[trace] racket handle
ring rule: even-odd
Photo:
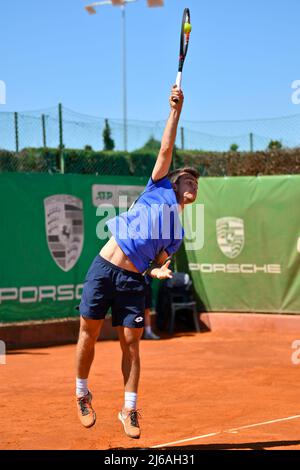
[[[182,72],[178,72],[176,79],[176,85],[179,91],[180,90],[181,90],[182,74]],[[176,104],[178,101],[178,99],[177,98],[173,98],[173,100]]]

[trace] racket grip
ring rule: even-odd
[[[182,72],[178,72],[176,79],[176,85],[179,91],[180,90],[181,90],[182,74]],[[173,97],[173,100],[176,104],[178,101],[178,99],[174,98]]]

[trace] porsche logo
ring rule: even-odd
[[[83,231],[83,205],[81,199],[68,195],[53,195],[44,200],[46,231],[48,245],[51,255],[55,262],[62,270],[67,272],[73,268],[80,256],[82,250],[84,234]]]
[[[224,217],[216,220],[217,240],[218,244],[223,254],[229,258],[236,258],[241,252],[244,246],[244,223],[243,219],[232,217]]]

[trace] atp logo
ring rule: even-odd
[[[216,225],[217,241],[220,249],[225,256],[232,259],[237,257],[241,252],[244,246],[245,239],[244,234],[244,223],[243,219],[232,217],[224,217],[216,220]]]

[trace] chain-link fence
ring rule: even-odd
[[[153,162],[153,153],[157,152],[166,121],[139,121],[129,120],[125,128],[123,120],[105,119],[81,114],[59,105],[52,108],[24,113],[0,112],[0,171],[34,171],[112,174],[139,174],[150,169]],[[274,142],[274,147],[293,148],[300,146],[300,113],[292,116],[269,119],[234,121],[203,121],[195,122],[181,120],[177,136],[176,145],[179,150],[214,152],[226,152],[230,150],[244,152],[264,151],[270,146],[270,142]],[[109,126],[114,158],[110,151],[102,151],[106,148],[102,131]],[[124,141],[127,141],[128,152],[124,151]]]
[[[103,132],[105,125],[105,119],[81,114],[64,107],[59,106],[43,110],[23,113],[0,112],[0,148],[5,150],[18,151],[26,147],[32,147],[39,148],[44,147],[57,148],[61,143],[67,148],[82,149],[86,146],[90,146],[95,150],[103,150]],[[292,148],[300,145],[300,114],[290,116],[270,119],[223,121],[187,121],[181,120],[176,144],[178,148],[193,149],[209,151],[228,151],[232,144],[237,144],[239,151],[265,150],[272,139],[281,142],[282,146]],[[127,120],[127,132],[128,152],[142,147],[152,137],[160,142],[166,121],[143,121]],[[124,124],[122,120],[109,119],[109,125],[111,129],[111,136],[115,145],[115,150],[124,150]]]

